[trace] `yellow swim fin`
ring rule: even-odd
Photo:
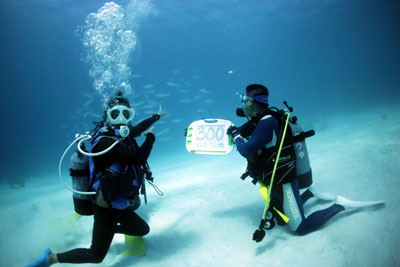
[[[79,220],[81,217],[82,216],[75,212],[74,212],[70,214],[56,219],[51,223],[53,228],[58,232],[69,232],[73,227]]]
[[[286,223],[288,223],[289,219],[289,217],[288,217],[281,212],[277,209],[274,207],[273,208],[280,216],[285,222]]]
[[[142,236],[135,236],[125,235],[125,251],[123,252],[123,256],[145,256],[146,247],[145,244],[144,240]]]

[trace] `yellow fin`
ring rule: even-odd
[[[288,217],[281,212],[277,209],[274,207],[273,208],[280,216],[287,224],[289,220],[289,217]]]
[[[146,247],[145,244],[144,240],[142,236],[135,236],[125,235],[125,251],[123,252],[123,256],[145,256]]]
[[[260,193],[265,202],[268,200],[268,189],[260,180]],[[273,208],[280,216],[287,224],[289,220],[289,218],[277,209],[274,206]]]
[[[58,218],[53,221],[52,224],[53,229],[54,229],[59,232],[69,232],[73,227],[79,220],[81,217],[82,216],[75,212],[72,213],[63,217]]]

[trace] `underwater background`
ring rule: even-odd
[[[243,93],[246,85],[253,83],[262,83],[270,89],[270,104],[283,108],[282,100],[287,100],[304,124],[311,124],[318,119],[341,114],[355,113],[375,107],[398,103],[400,94],[400,5],[398,1],[363,0],[359,1],[236,1],[232,0],[180,1],[114,1],[120,8],[103,6],[107,1],[21,1],[1,0],[0,8],[1,98],[1,120],[3,124],[1,143],[1,177],[35,176],[56,171],[59,158],[67,144],[73,140],[76,133],[83,133],[94,128],[92,121],[99,121],[103,113],[104,94],[109,94],[123,82],[129,84],[130,98],[136,110],[135,123],[157,112],[159,103],[168,115],[156,127],[157,140],[151,158],[167,161],[177,155],[189,157],[184,147],[184,129],[193,121],[203,116],[225,118],[235,122],[235,110],[240,104],[236,92]],[[133,32],[134,38],[123,39],[115,33],[120,30]],[[90,29],[92,39],[98,38],[97,43],[85,45],[85,33]],[[107,37],[111,43],[104,55],[94,55],[96,50],[104,49]],[[124,61],[127,70],[115,69],[116,59]],[[98,14],[97,30],[91,13]],[[114,78],[101,77],[108,70]],[[113,52],[114,46],[120,46],[120,50]],[[103,81],[103,88],[94,86]]]
[[[237,93],[244,93],[247,84],[260,83],[270,88],[270,105],[282,108],[284,99],[294,108],[294,112],[305,129],[315,129],[317,133],[329,131],[326,142],[333,142],[342,132],[332,126],[350,125],[349,133],[359,130],[358,114],[364,119],[361,125],[369,126],[370,111],[379,110],[374,121],[399,122],[400,102],[400,2],[395,0],[325,0],[321,1],[235,0],[117,0],[113,2],[88,0],[84,1],[70,0],[0,0],[0,85],[1,91],[0,120],[2,124],[0,143],[0,184],[11,190],[30,190],[29,183],[36,181],[53,184],[70,196],[58,178],[58,166],[61,155],[78,133],[82,134],[94,128],[93,121],[101,121],[105,101],[117,90],[122,90],[132,103],[136,112],[134,124],[158,112],[160,104],[167,115],[155,124],[156,141],[149,162],[157,179],[174,179],[174,171],[164,177],[162,171],[170,165],[177,164],[176,176],[185,175],[181,170],[195,166],[198,173],[196,162],[221,162],[229,166],[229,159],[237,160],[237,150],[227,157],[192,155],[186,151],[184,132],[191,122],[202,118],[213,117],[230,120],[239,126],[244,120],[235,116],[235,109],[241,105]],[[399,155],[398,126],[386,122],[391,131],[387,141],[395,139],[395,146],[389,155]],[[329,159],[329,153],[321,152],[315,160],[317,166],[321,156]],[[233,180],[243,187],[239,180],[241,172],[235,172]],[[20,263],[28,263],[35,255],[20,259]],[[63,170],[67,176],[68,164],[66,160]],[[392,169],[391,178],[398,177],[398,173]],[[3,238],[1,248],[8,246]],[[219,168],[217,163],[209,168]],[[2,233],[11,228],[1,228]]]

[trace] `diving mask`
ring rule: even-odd
[[[120,124],[127,125],[133,118],[135,114],[135,112],[133,108],[128,108],[127,106],[123,105],[117,105],[107,110],[107,116],[110,123],[114,125],[118,125]]]
[[[255,102],[259,102],[259,103],[268,105],[268,95],[264,94],[256,95],[252,97],[248,96],[244,94],[239,94],[240,100],[242,104],[246,102],[250,102],[248,103],[251,104],[255,101]]]
[[[250,105],[253,101],[253,98],[244,94],[240,94],[239,97],[240,97],[240,101],[242,104],[246,102],[250,102]]]

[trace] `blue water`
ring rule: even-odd
[[[122,80],[126,82],[129,97],[136,109],[135,122],[145,119],[161,105],[168,115],[156,124],[156,131],[163,134],[157,138],[150,161],[168,163],[168,160],[193,158],[185,149],[183,132],[190,122],[201,118],[201,109],[207,117],[210,109],[217,117],[231,120],[238,124],[244,122],[235,117],[235,110],[240,104],[235,93],[244,91],[245,86],[251,83],[261,83],[270,88],[270,103],[282,107],[282,101],[286,99],[305,124],[312,124],[316,118],[362,111],[374,107],[400,103],[400,2],[387,0],[329,1],[260,1],[210,0],[198,1],[168,0],[138,1],[131,11],[133,1],[115,1],[120,7],[125,17],[120,26],[134,34],[135,46],[131,49],[125,46],[133,44],[113,39],[125,52],[113,55],[113,60],[125,61],[125,71],[110,68],[113,80],[99,92],[94,84],[97,78],[90,74],[96,59],[88,60],[88,47],[84,45],[84,35],[88,28],[88,14],[97,12],[107,2],[62,0],[24,1],[0,0],[0,87],[2,91],[0,110],[1,127],[0,180],[56,174],[59,158],[76,133],[83,133],[93,128],[92,120],[98,121],[101,114],[104,98],[112,86],[118,89]],[[106,68],[112,63],[99,62]],[[138,5],[146,9],[135,10]],[[145,110],[145,105],[153,105]]]

